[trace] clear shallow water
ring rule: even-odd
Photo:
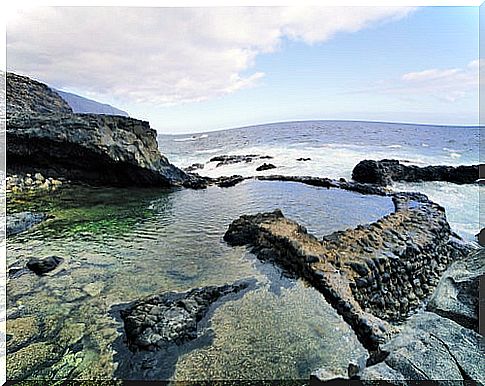
[[[240,174],[246,176],[271,174],[304,175],[350,179],[353,167],[362,159],[373,159],[378,160],[388,158],[396,159],[421,166],[442,164],[447,165],[478,164],[480,143],[483,139],[483,128],[418,125],[341,121],[309,121],[301,122],[270,124],[202,134],[174,136],[159,136],[160,149],[176,166],[185,167],[194,163],[204,163],[205,168],[196,172],[213,177],[223,175]],[[483,192],[484,186],[459,186],[447,183],[422,183],[420,184],[396,184],[395,189],[404,190],[418,190],[429,195],[446,208],[451,225],[459,234],[471,240],[480,229],[479,217],[479,192]],[[261,160],[218,167],[216,162],[208,163],[209,159],[220,154],[257,154],[274,156],[272,160]],[[256,168],[264,162],[270,162],[278,168],[256,173]],[[302,162],[295,160],[302,157],[312,159]]]
[[[282,277],[278,270],[259,262],[243,248],[231,248],[221,239],[231,221],[240,215],[279,208],[289,217],[297,220],[318,236],[375,220],[393,210],[389,198],[360,195],[356,193],[281,182],[247,181],[230,189],[214,187],[203,190],[154,191],[150,190],[90,189],[65,190],[49,198],[9,201],[9,210],[32,209],[47,209],[56,217],[28,233],[9,239],[7,247],[7,266],[23,266],[29,258],[56,255],[66,258],[60,270],[49,276],[39,277],[29,273],[7,280],[7,312],[10,322],[10,345],[17,341],[20,330],[28,337],[20,349],[7,357],[9,374],[22,374],[26,367],[25,352],[35,359],[37,370],[29,378],[54,378],[111,379],[115,370],[113,346],[120,326],[109,314],[112,305],[126,302],[161,291],[186,290],[196,286],[218,285],[246,278],[256,278],[259,286],[238,300],[225,303],[215,311],[212,320],[214,342],[180,356],[175,371],[176,379],[284,379],[307,378],[310,371],[323,366],[342,375],[350,359],[364,352],[351,330],[317,292],[301,281]]]

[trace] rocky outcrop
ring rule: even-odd
[[[276,166],[270,163],[264,163],[255,169],[257,170],[255,171],[263,171],[273,169],[277,168],[276,167]]]
[[[7,102],[7,115],[21,112],[24,113],[62,113],[67,114],[73,112],[70,106],[54,91],[46,85],[27,77],[18,75],[13,73],[7,72],[6,76]]]
[[[197,187],[201,183],[196,175],[187,174],[173,165],[159,152],[156,137],[156,131],[150,128],[148,122],[118,116],[87,114],[74,114],[62,99],[46,85],[14,74],[7,74],[7,88],[8,94],[7,100],[8,108],[6,137],[9,145],[7,149],[8,167],[9,174],[29,173],[33,174],[39,172],[48,177],[62,177],[75,181],[85,182],[96,185],[137,186],[158,186],[163,187],[176,186]]]
[[[397,160],[389,160],[385,159],[380,161],[368,160],[364,160],[358,163],[353,170],[352,175],[353,180],[360,182],[377,184],[382,186],[389,185],[394,181],[418,182],[425,181],[442,181],[460,184],[473,183],[477,181],[479,177],[479,165],[474,165],[453,167],[455,166],[432,166],[420,167],[413,165],[403,165]]]
[[[244,162],[248,163],[258,159],[272,159],[272,156],[264,155],[263,156],[255,154],[250,154],[248,155],[223,155],[214,157],[209,160],[209,162],[218,162],[216,167],[218,167],[231,164]]]
[[[212,304],[224,296],[237,293],[246,288],[249,283],[241,283],[217,287],[213,286],[194,289],[184,293],[170,292],[152,296],[136,302],[126,310],[121,311],[121,316],[123,320],[128,344],[133,351],[144,350],[155,350],[163,348],[171,344],[180,344],[197,338],[197,324],[204,316]]]
[[[312,159],[308,157],[301,157],[297,159],[295,160],[297,161],[301,161],[299,162],[304,161],[309,161]]]
[[[184,167],[184,171],[188,172],[192,172],[196,170],[203,169],[204,169],[205,165],[201,163],[195,163],[191,165],[185,168]]]
[[[6,228],[6,233],[7,237],[15,235],[25,231],[40,223],[48,217],[42,213],[34,213],[26,211],[27,212],[22,212],[10,214],[7,215]]]
[[[65,100],[72,109],[74,113],[82,113],[103,114],[123,116],[127,117],[130,115],[124,111],[114,107],[108,104],[98,102],[75,94],[63,91],[55,90],[56,93],[64,100]]]
[[[429,201],[423,194],[393,194],[395,211],[372,224],[334,233],[319,240],[307,233],[304,227],[284,217],[280,211],[240,217],[231,224],[223,239],[232,245],[252,245],[252,250],[260,259],[274,262],[290,273],[303,277],[319,290],[353,328],[363,345],[370,350],[376,350],[387,337],[388,325],[381,321],[393,322],[400,321],[419,306],[421,300],[428,296],[437,283],[440,275],[451,262],[462,257],[466,249],[458,248],[454,241],[442,207]]]

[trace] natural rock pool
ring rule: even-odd
[[[31,198],[18,196],[8,201],[8,211],[34,210],[47,212],[55,217],[28,232],[8,239],[7,246],[7,267],[23,267],[30,258],[54,255],[64,258],[63,264],[44,277],[20,270],[7,280],[7,374],[9,379],[103,379],[139,377],[126,371],[131,353],[119,346],[122,324],[112,315],[113,306],[164,291],[185,291],[195,287],[231,283],[241,279],[255,278],[256,285],[240,297],[224,302],[214,309],[200,334],[206,337],[173,353],[172,358],[158,358],[160,371],[147,371],[141,375],[146,379],[170,378],[179,380],[224,379],[304,379],[316,368],[325,368],[337,374],[346,374],[348,361],[365,353],[352,330],[318,292],[303,281],[284,277],[276,267],[258,261],[242,247],[232,248],[221,239],[231,221],[241,215],[280,208],[286,216],[306,226],[309,232],[319,236],[374,221],[393,210],[393,205],[389,197],[366,196],[352,192],[306,186],[299,183],[250,180],[228,189],[213,187],[203,190],[175,190],[171,191],[75,187],[67,188],[49,196]]]

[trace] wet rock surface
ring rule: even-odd
[[[218,162],[216,167],[218,167],[231,164],[244,162],[248,163],[254,160],[263,159],[271,159],[274,157],[266,155],[250,154],[248,155],[222,155],[211,158],[208,162]]]
[[[210,344],[212,337],[212,333],[208,327],[210,313],[222,302],[242,296],[245,291],[255,286],[255,280],[244,280],[231,284],[220,286],[210,286],[193,289],[185,293],[168,292],[142,299],[127,306],[117,306],[113,307],[113,313],[120,316],[124,326],[125,338],[123,343],[118,342],[117,348],[120,364],[118,368],[118,376],[124,379],[141,379],[137,377],[157,379],[167,379],[173,372],[178,356],[193,349],[198,346]]]
[[[7,215],[6,230],[7,237],[15,235],[28,230],[29,229],[45,220],[48,217],[42,213],[34,213],[26,211],[26,212],[15,213]]]
[[[243,216],[232,222],[223,239],[232,245],[252,245],[252,250],[260,259],[274,262],[290,273],[305,278],[319,290],[353,328],[363,345],[370,350],[377,350],[389,335],[390,328],[386,322],[403,321],[437,285],[439,277],[451,262],[463,257],[464,250],[455,247],[443,208],[419,194],[393,194],[395,211],[372,224],[334,233],[319,240],[307,233],[304,227],[284,217],[280,211]]]
[[[50,256],[44,258],[38,259],[40,258],[34,258],[30,259],[27,263],[27,268],[29,269],[38,275],[42,275],[54,270],[60,264],[65,260],[61,257],[55,256]]]
[[[195,163],[191,165],[185,168],[184,167],[184,171],[188,172],[192,172],[196,170],[204,169],[205,165],[201,163]]]
[[[213,286],[198,288],[185,293],[179,293],[171,292],[153,296],[135,303],[126,310],[120,312],[123,320],[128,343],[133,350],[154,350],[162,348],[169,343],[180,344],[197,338],[197,324],[203,317],[213,303],[223,296],[240,291],[248,287],[248,283],[242,283],[217,287]]]
[[[67,182],[62,179],[57,179],[50,177],[46,177],[39,173],[32,174],[28,173],[27,174],[11,175],[6,177],[6,193],[23,193],[27,192],[32,193],[45,193],[55,191]]]
[[[256,168],[256,171],[262,171],[274,169],[276,168],[276,166],[272,164],[268,163],[263,163],[262,165]]]
[[[383,160],[379,161],[369,160],[364,160],[358,163],[353,170],[352,175],[353,180],[365,183],[372,183],[384,186],[389,185],[394,181],[418,182],[423,181],[443,181],[461,184],[473,183],[479,179],[479,165],[474,165],[453,167],[455,166],[431,166],[421,167],[413,165],[403,165],[397,160]]]

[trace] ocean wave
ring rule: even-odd
[[[211,154],[219,152],[221,152],[225,149],[223,148],[213,148],[215,149],[200,150],[196,150],[195,153],[200,154]]]
[[[392,144],[394,145],[389,145],[386,147],[391,148],[402,148],[402,145],[396,144]]]

